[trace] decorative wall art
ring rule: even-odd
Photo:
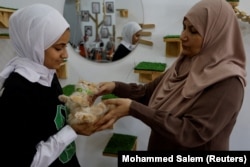
[[[114,2],[106,2],[105,6],[106,4],[106,13],[114,13]]]
[[[92,34],[92,26],[84,26],[84,29],[85,35],[90,36],[92,36],[93,32]]]
[[[111,26],[112,24],[112,19],[111,15],[105,15],[104,20],[104,26]]]
[[[88,22],[89,20],[89,11],[85,10],[83,11],[81,11],[81,20],[84,22]]]
[[[108,28],[101,28],[100,34],[101,32],[101,38],[108,38],[109,36],[109,32]]]
[[[92,2],[92,13],[97,14],[101,13],[100,12],[100,3],[98,2]]]

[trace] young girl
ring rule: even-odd
[[[16,53],[16,57],[9,62],[0,74],[0,87],[1,91],[0,100],[1,112],[1,117],[3,120],[1,123],[4,147],[2,147],[3,155],[1,159],[2,163],[10,166],[17,167],[23,166],[42,167],[52,166],[59,167],[65,166],[74,167],[80,166],[75,153],[75,145],[74,141],[77,137],[77,134],[90,135],[85,133],[80,124],[73,127],[66,124],[67,115],[65,106],[58,100],[58,96],[63,92],[55,72],[68,56],[66,47],[70,37],[69,25],[60,13],[52,7],[42,4],[35,4],[20,9],[13,13],[9,20],[9,28],[10,38]],[[14,161],[9,161],[10,157]]]

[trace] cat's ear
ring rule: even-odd
[[[63,95],[59,95],[58,97],[60,101],[66,103],[68,99],[68,96],[61,94]]]

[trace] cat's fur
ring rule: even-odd
[[[80,124],[84,123],[88,124],[92,124],[95,122],[107,112],[112,108],[112,106],[108,106],[101,102],[92,105],[92,97],[98,90],[98,85],[90,82],[84,81],[79,81],[75,86],[75,92],[73,92],[70,96],[62,95],[59,96],[59,100],[65,103],[66,107],[69,109],[70,113],[68,116],[68,120],[67,120],[69,124]]]

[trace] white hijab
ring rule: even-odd
[[[128,49],[131,51],[135,48],[136,45],[133,45],[132,43],[132,39],[134,34],[141,30],[141,29],[140,25],[136,22],[131,21],[131,22],[126,23],[123,28],[122,33],[122,39],[121,44],[122,44]]]
[[[34,4],[29,6],[22,8],[18,10],[12,14],[9,20],[9,29],[10,39],[13,45],[13,47],[16,53],[16,57],[10,60],[0,74],[0,88],[1,88],[6,78],[14,71],[18,73],[31,82],[37,82],[42,85],[50,87],[55,71],[54,69],[49,69],[44,66],[44,62],[45,50],[57,41],[69,26],[69,25],[62,15],[55,9],[50,6],[43,4]]]

